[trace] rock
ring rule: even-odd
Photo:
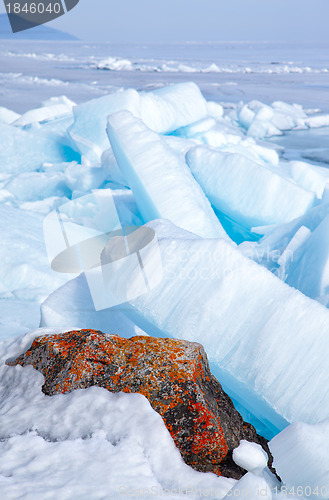
[[[29,350],[14,361],[8,362],[9,365],[31,365],[45,376],[45,382],[42,389],[45,394],[50,396],[92,386],[99,386],[113,392],[140,393],[146,397],[155,411],[161,415],[185,462],[196,470],[239,479],[246,472],[233,462],[232,453],[243,439],[260,444],[269,455],[266,439],[257,435],[255,429],[249,424],[245,423],[216,378],[211,374],[206,354],[202,346],[197,343],[180,340],[138,336],[128,339],[92,330],[81,330],[36,338]]]

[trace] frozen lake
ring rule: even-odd
[[[328,44],[296,44],[261,42],[181,43],[148,45],[144,44],[126,45],[105,43],[101,44],[89,44],[81,42],[22,42],[2,41],[0,47],[0,103],[21,113],[37,105],[46,98],[64,94],[78,103],[107,93],[118,87],[132,87],[138,89],[150,89],[165,84],[193,80],[198,84],[207,99],[234,103],[256,99],[268,104],[278,100],[301,104],[306,108],[319,108],[325,112],[329,112],[329,75]]]

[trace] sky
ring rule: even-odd
[[[167,0],[162,2],[158,0],[81,0],[76,7],[62,17],[47,24],[52,27],[68,32],[85,41],[132,42],[206,41],[278,40],[283,41],[329,41],[329,0]],[[4,5],[0,0],[0,12],[5,12]]]

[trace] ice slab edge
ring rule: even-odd
[[[145,222],[161,218],[168,219],[178,226],[205,238],[222,238],[230,240],[213,211],[209,202],[198,184],[193,177],[188,167],[158,134],[151,130],[140,120],[127,111],[123,111],[109,115],[107,130],[109,139],[118,164],[132,189],[136,202]]]

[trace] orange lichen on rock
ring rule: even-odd
[[[207,357],[201,344],[174,339],[139,336],[127,339],[93,330],[80,330],[55,335],[43,336],[36,339],[28,351],[9,364],[31,365],[44,375],[45,381],[42,391],[49,396],[97,385],[113,392],[140,393],[148,399],[152,407],[161,415],[185,462],[197,470],[238,478],[245,472],[233,463],[231,456],[233,449],[238,446],[241,439],[245,439],[259,443],[268,451],[265,440],[257,435],[253,427],[245,423],[240,415],[235,409],[231,400],[224,392],[220,384],[210,371]]]

